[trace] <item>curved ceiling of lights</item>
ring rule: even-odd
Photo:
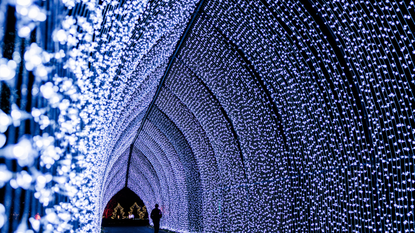
[[[79,52],[85,55],[84,63],[72,63],[74,74],[80,83],[85,103],[84,113],[85,127],[92,130],[86,143],[87,156],[93,163],[95,196],[89,193],[97,211],[93,224],[98,225],[106,203],[126,185],[140,197],[149,209],[158,203],[163,211],[162,228],[183,232],[250,232],[274,230],[284,232],[367,232],[375,229],[392,232],[414,229],[415,147],[414,94],[415,86],[414,47],[414,1],[408,1],[295,0],[277,1],[263,0],[253,1],[209,0],[127,1],[102,1],[97,8],[98,15],[88,13],[88,4],[76,3],[62,25],[76,18],[78,26],[82,24],[81,15],[98,25],[93,38],[87,38],[68,54]],[[77,66],[89,68],[90,75],[78,75]]]
[[[410,198],[413,194],[413,167],[414,111],[412,106],[414,85],[413,42],[413,4],[397,1],[372,3],[347,1],[225,1],[206,0],[202,1],[148,2],[120,59],[119,74],[112,83],[115,88],[109,99],[114,108],[106,136],[108,141],[107,154],[102,184],[101,211],[111,197],[126,185],[139,195],[149,207],[159,202],[165,215],[161,227],[179,231],[204,232],[231,232],[276,229],[283,231],[365,231],[372,228],[395,229],[411,229],[414,223]]]

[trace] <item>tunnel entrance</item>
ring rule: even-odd
[[[107,204],[104,211],[102,218],[102,227],[111,226],[145,226],[149,224],[147,209],[140,197],[127,187],[125,187],[113,196]]]

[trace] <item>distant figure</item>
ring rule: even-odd
[[[152,210],[151,215],[151,219],[153,220],[154,226],[154,233],[158,233],[159,232],[160,224],[160,220],[162,216],[162,214],[160,210],[159,208],[158,210],[159,205],[157,204],[156,204],[154,209]]]

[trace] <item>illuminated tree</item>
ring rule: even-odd
[[[147,211],[145,206],[143,206],[139,213],[139,218],[142,220],[144,220],[145,216]]]
[[[127,217],[125,216],[124,215],[124,210],[122,206],[118,203],[116,207],[115,207],[111,218],[114,219],[124,219]]]
[[[137,216],[139,216],[140,210],[141,212],[141,207],[135,202],[130,208],[130,210],[128,214],[130,215],[134,214],[135,216],[134,212],[134,209],[136,209]]]

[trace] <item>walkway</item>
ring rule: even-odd
[[[103,233],[153,233],[154,231],[153,229],[148,227],[142,226],[127,226],[123,227],[121,226],[119,227],[104,227],[104,229]],[[160,230],[159,233],[167,233],[164,231]]]

